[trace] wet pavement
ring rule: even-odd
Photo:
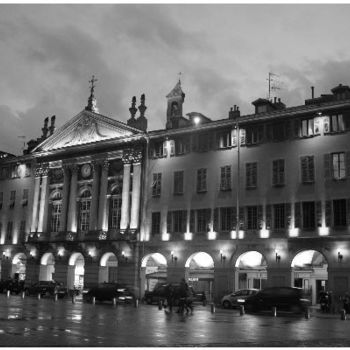
[[[110,346],[125,347],[129,346],[138,347],[187,347],[191,346],[210,347],[237,346],[241,347],[264,346],[350,346],[350,320],[341,320],[340,315],[322,314],[313,310],[310,320],[301,315],[284,314],[274,317],[269,314],[246,314],[241,317],[238,310],[225,310],[217,308],[215,313],[211,313],[211,306],[196,305],[193,315],[180,315],[159,310],[157,306],[140,304],[138,308],[131,305],[119,305],[114,307],[111,303],[99,303],[95,305],[78,301],[74,303],[69,298],[56,301],[50,298],[38,299],[31,297],[12,296],[8,298],[1,293],[0,298],[0,346],[56,346],[83,347],[96,346],[103,347]]]

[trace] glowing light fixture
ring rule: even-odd
[[[196,126],[197,125],[200,123],[200,117],[196,116],[196,118],[195,116],[193,120]]]
[[[184,239],[187,240],[192,240],[192,233],[190,232],[186,232],[184,235]]]
[[[342,262],[343,258],[343,256],[339,250],[338,253],[338,261],[339,263]]]

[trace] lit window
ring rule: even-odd
[[[217,135],[218,143],[219,149],[228,148],[232,146],[232,142],[231,131],[223,131],[225,132],[219,132]]]
[[[58,231],[59,233],[61,215],[62,211],[62,203],[60,202],[54,202],[52,206],[51,217],[51,232],[57,233]]]
[[[161,173],[155,173],[153,174],[152,191],[152,196],[155,197],[160,196],[161,194]]]
[[[120,196],[112,196],[110,204],[110,227],[113,229],[118,229],[120,228],[121,214],[121,210],[122,200]]]
[[[313,136],[314,134],[314,119],[312,118],[308,119],[305,119],[301,121],[301,123],[300,136],[304,137]]]
[[[90,231],[89,230],[90,211],[91,205],[91,194],[89,190],[85,190],[82,194],[81,196],[79,210],[79,231],[84,232]]]
[[[339,152],[341,153],[333,153],[332,156],[332,166],[333,178],[337,180],[344,179],[346,174],[345,171],[345,156],[344,152]]]

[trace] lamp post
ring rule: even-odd
[[[240,130],[238,120],[236,120],[235,128],[236,128],[237,148],[237,182],[236,201],[236,236],[238,239],[239,235],[240,224],[239,221],[239,201],[240,181]]]

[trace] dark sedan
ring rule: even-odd
[[[40,294],[42,296],[48,296],[46,295],[54,296],[55,294],[59,297],[57,298],[62,298],[66,296],[68,294],[67,289],[66,287],[65,287],[61,284],[57,282],[51,281],[41,281],[34,283],[29,286],[26,286],[24,290],[27,296],[28,295],[36,295]]]
[[[85,301],[92,302],[93,298],[98,301],[113,301],[115,298],[117,303],[130,303],[134,301],[134,296],[126,286],[116,283],[102,283],[87,289],[85,289],[83,293],[83,297]]]

